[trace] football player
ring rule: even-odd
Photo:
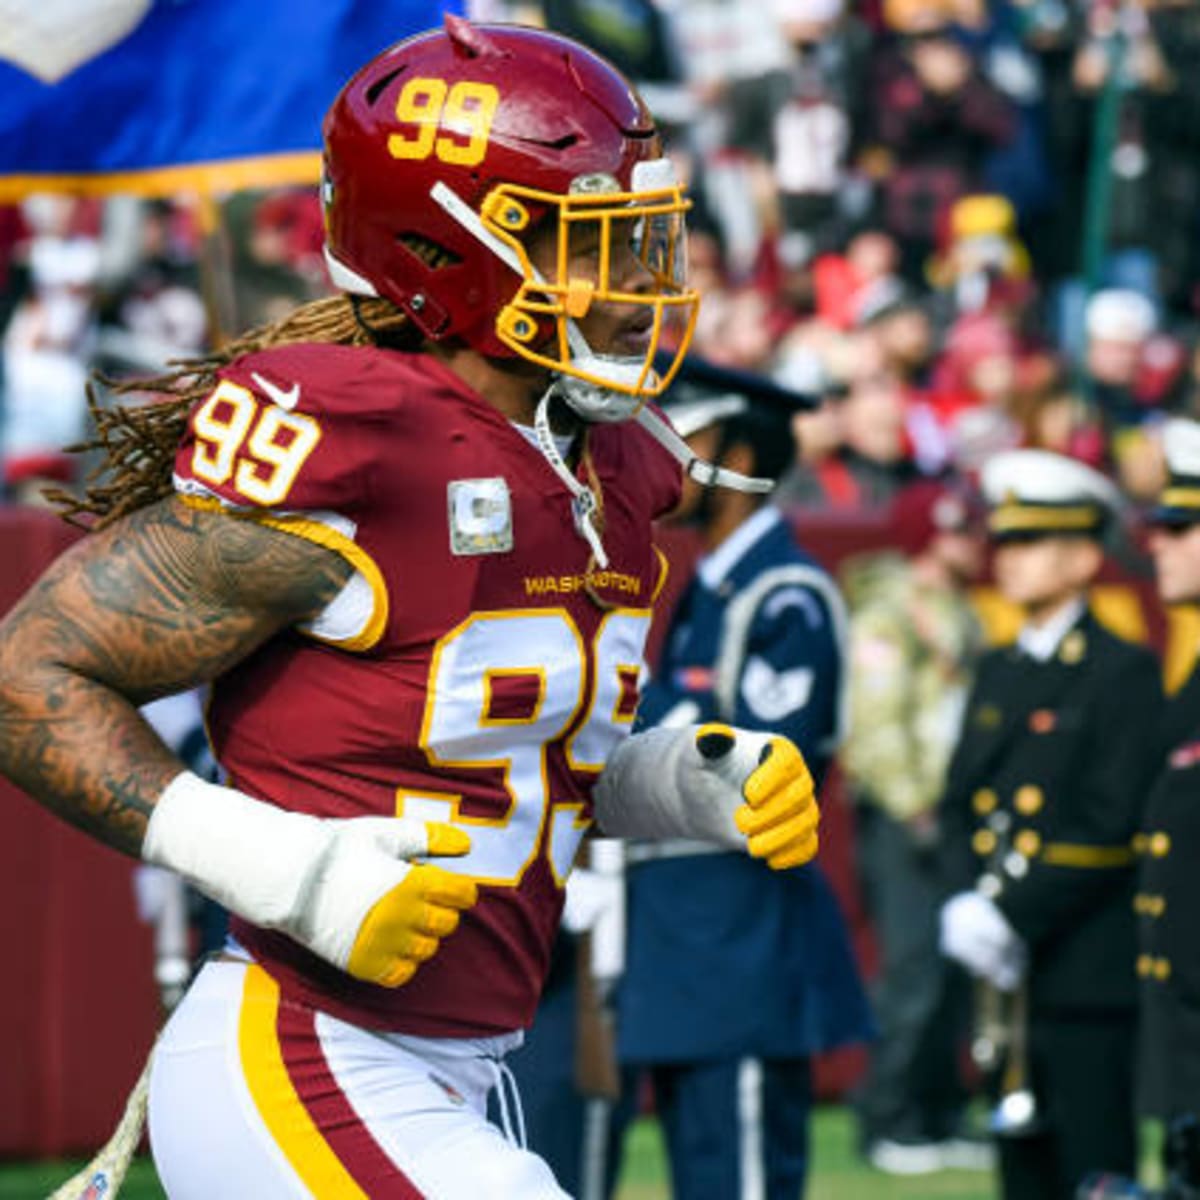
[[[42,803],[117,849],[176,871],[233,912],[231,943],[200,972],[154,1051],[149,1103],[152,1152],[170,1197],[565,1197],[547,1166],[525,1148],[503,1058],[533,1015],[576,846],[593,821],[613,835],[702,837],[787,868],[815,855],[817,812],[803,758],[788,740],[714,724],[628,735],[637,706],[644,641],[663,571],[650,526],[680,495],[679,457],[702,482],[759,486],[696,461],[647,401],[663,391],[687,345],[698,297],[683,281],[685,201],[643,103],[615,69],[571,41],[545,32],[446,19],[446,27],[402,42],[366,65],[344,88],[326,118],[323,193],[329,267],[340,292],[154,382],[163,403],[99,415],[110,475],[81,502],[99,527],[46,573],[0,629],[0,769]],[[229,787],[189,774],[137,715],[137,704],[211,680],[210,734]],[[483,1101],[498,1087],[503,1129],[486,1122]]]

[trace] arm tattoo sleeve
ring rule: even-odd
[[[196,510],[173,497],[150,506],[89,537],[55,562],[0,625],[0,771],[42,804],[115,848],[137,855],[155,798],[182,767],[137,714],[140,703],[215,678],[281,629],[320,612],[353,572],[338,554],[284,532],[222,513]]]

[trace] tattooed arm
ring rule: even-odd
[[[47,807],[116,848],[137,855],[155,799],[184,768],[137,713],[137,705],[216,677],[282,628],[315,615],[337,594],[353,569],[336,553],[286,533],[218,512],[198,510],[173,497],[146,508],[83,541],[56,561],[0,625],[0,771]]]
[[[470,840],[460,828],[393,816],[320,820],[196,778],[174,758],[136,711],[140,703],[218,676],[277,631],[317,614],[338,592],[353,571],[338,555],[300,538],[222,513],[196,510],[174,497],[149,507],[87,539],[56,562],[0,626],[0,770],[50,809],[117,848],[176,871],[212,898],[258,926],[282,931],[352,976],[387,986],[400,986],[432,955],[478,896],[474,881],[414,859],[466,853]]]

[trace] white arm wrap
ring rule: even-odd
[[[686,837],[702,840],[743,851],[747,840],[735,824],[733,814],[743,803],[742,785],[756,766],[769,735],[738,730],[732,748],[717,759],[706,759],[696,746],[697,724],[674,728],[659,727],[629,737],[610,757],[592,794],[599,827],[610,836],[648,838]]]
[[[260,927],[284,931],[335,964],[344,967],[362,919],[377,899],[405,877],[408,860],[428,852],[425,824],[414,820],[382,817],[327,819],[287,811],[185,772],[173,779],[158,799],[141,848],[144,860],[172,869],[222,905]]]
[[[160,797],[149,822],[142,848],[143,859],[172,869],[227,908],[267,928],[282,928],[297,911],[311,871],[318,866],[325,838],[319,818],[288,812],[254,799],[234,789],[209,783],[186,771],[171,781]]]

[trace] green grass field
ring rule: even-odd
[[[865,1167],[854,1151],[853,1125],[847,1110],[831,1107],[818,1110],[814,1130],[814,1167],[807,1200],[992,1200],[996,1193],[988,1174],[949,1172],[909,1180],[885,1176]],[[643,1120],[634,1128],[618,1194],[618,1200],[668,1200],[668,1192],[659,1131],[652,1121]],[[78,1168],[78,1163],[0,1164],[0,1200],[42,1200]],[[121,1192],[122,1200],[162,1200],[163,1195],[149,1161],[136,1162]]]

